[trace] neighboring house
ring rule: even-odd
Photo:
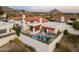
[[[2,14],[4,15],[0,15],[0,21],[8,21],[7,18],[7,14]]]
[[[0,21],[0,35],[8,34],[14,31],[12,31],[13,24],[8,23]]]
[[[12,28],[13,28],[13,24],[6,22],[4,22],[0,21],[0,47],[6,44],[11,40],[13,40],[16,36],[16,35]]]
[[[23,16],[16,16],[11,18],[8,22],[13,24],[16,25],[20,26],[23,30],[24,29],[26,28],[26,21],[24,20],[25,16],[26,15],[21,15]]]
[[[61,22],[62,15],[64,18],[64,22],[68,22],[66,21],[71,22],[72,18],[73,19],[75,20],[79,18],[79,13],[69,13],[61,11],[57,9],[54,9],[51,11],[52,15],[52,20],[59,22]]]
[[[7,14],[4,14],[0,16],[1,17],[6,18],[7,16]]]

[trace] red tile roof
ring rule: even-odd
[[[17,21],[21,20],[21,17],[19,16],[15,16],[17,17],[13,17],[11,18]]]
[[[43,20],[43,22],[48,22],[48,20],[40,16],[33,16],[31,17],[26,17],[25,20],[29,22],[35,21],[40,22],[40,18],[44,19]],[[15,16],[17,17],[13,17],[11,18],[17,21],[22,20],[21,16]]]
[[[34,17],[29,17],[25,18],[25,20],[30,22],[35,21],[40,22],[40,18],[44,19],[43,20],[43,22],[48,22],[48,20],[40,16],[32,16]]]

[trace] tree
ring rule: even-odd
[[[4,12],[0,6],[0,15],[3,15],[4,13]]]
[[[61,46],[59,43],[56,43],[56,46],[57,48]]]
[[[68,30],[65,30],[64,33],[64,35],[68,35]]]
[[[23,12],[25,12],[25,10],[20,10]]]
[[[50,39],[50,37],[48,37],[47,39],[46,37],[46,42],[49,43]]]
[[[21,30],[21,28],[17,26],[18,27],[14,26],[13,27],[14,32],[15,31],[17,36],[20,36]]]
[[[22,13],[25,14],[25,10],[21,10]]]

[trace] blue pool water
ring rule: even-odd
[[[49,37],[41,35],[36,35],[38,36],[34,36],[31,38],[36,39],[47,39]]]

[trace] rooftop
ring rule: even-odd
[[[0,28],[7,27],[12,27],[13,24],[5,22],[0,21]]]
[[[30,22],[35,21],[40,22],[40,18],[44,19],[43,20],[43,22],[48,22],[48,20],[40,16],[33,16],[31,17],[26,17],[25,20]]]
[[[16,16],[11,18],[14,19],[16,21],[18,21],[22,19],[21,16]]]
[[[59,26],[64,25],[64,23],[54,22],[46,22],[41,25],[45,27],[55,28]]]

